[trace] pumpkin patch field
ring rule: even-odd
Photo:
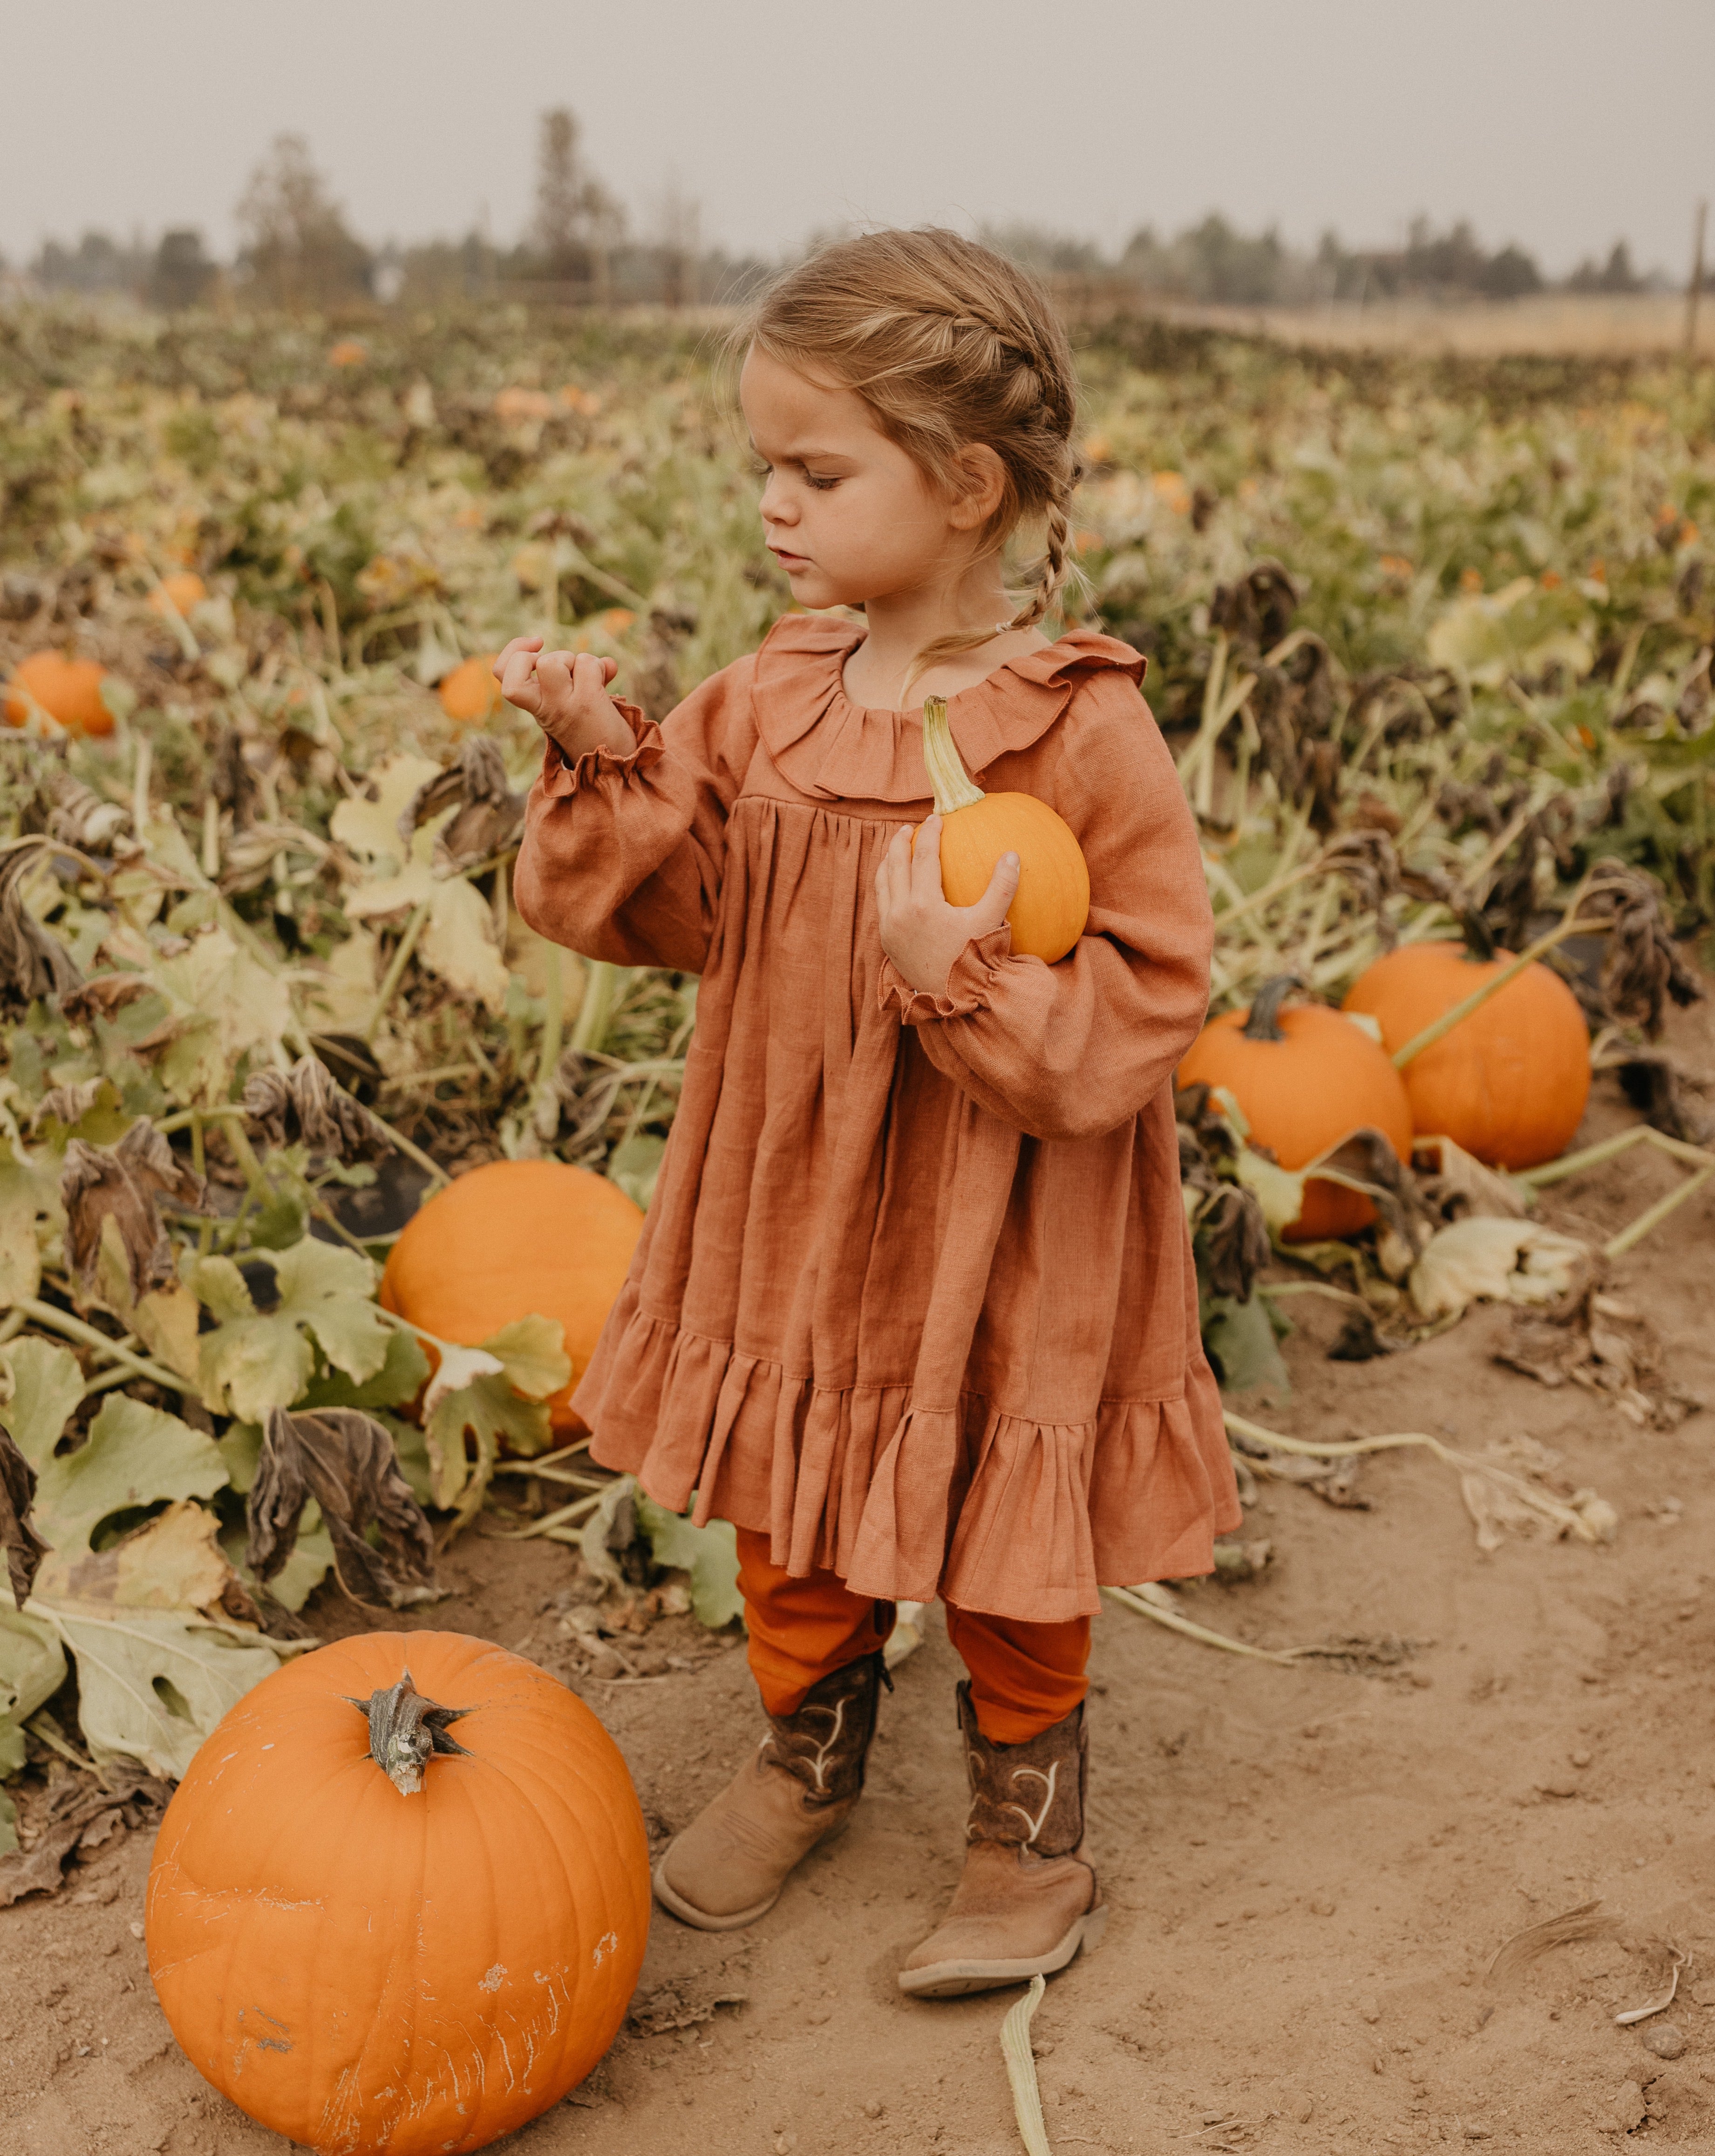
[[[893,1978],[956,1874],[962,1811],[952,1655],[937,1612],[903,1606],[869,1788],[850,1833],[813,1856],[765,1920],[719,1935],[647,1915],[648,1865],[757,1741],[729,1528],[695,1527],[592,1462],[573,1399],[652,1201],[697,1019],[694,977],[585,961],[524,925],[511,885],[539,737],[494,687],[491,654],[526,633],[614,660],[619,688],[658,718],[792,603],[758,536],[755,480],[711,324],[596,315],[159,319],[23,305],[0,312],[0,2118],[28,2156],[474,2148],[988,2156],[1024,2147],[992,1997],[901,2002]],[[1129,319],[1078,328],[1086,429],[1070,614],[1131,642],[1199,829],[1216,932],[1210,1022],[1178,1074],[1182,1192],[1246,1517],[1209,1580],[1119,1587],[1096,1629],[1089,1816],[1112,1919],[1102,1947],[1053,1981],[1029,2031],[1050,2148],[1324,2150],[1483,2142],[1527,2152],[1715,2141],[1715,1752],[1706,1698],[1715,1630],[1715,377],[1663,360],[1384,358]],[[1018,944],[1051,963],[1101,911],[1100,881],[1052,806],[986,789],[932,710],[927,728],[949,896],[978,893],[1008,846],[1025,855]]]

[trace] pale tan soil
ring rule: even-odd
[[[1115,1609],[1096,1628],[1091,1836],[1115,1912],[1101,1952],[1053,1984],[1035,2025],[1055,2151],[1372,2151],[1467,2141],[1538,2156],[1615,2148],[1611,2104],[1628,2080],[1646,2085],[1654,2114],[1635,2137],[1653,2145],[1715,2149],[1714,2008],[1715,1897],[1715,1412],[1647,1433],[1584,1391],[1550,1391],[1488,1360],[1507,1319],[1491,1309],[1409,1353],[1356,1366],[1326,1361],[1337,1306],[1297,1297],[1291,1400],[1262,1417],[1299,1435],[1428,1428],[1470,1445],[1526,1431],[1560,1451],[1568,1480],[1598,1488],[1621,1514],[1612,1548],[1515,1543],[1481,1557],[1452,1473],[1423,1454],[1388,1455],[1364,1471],[1372,1511],[1334,1511],[1303,1490],[1266,1484],[1246,1531],[1275,1541],[1276,1565],[1252,1586],[1188,1589],[1186,1606],[1205,1622],[1276,1645],[1393,1633],[1420,1644],[1404,1665],[1376,1676],[1247,1662],[1193,1645]],[[516,2139],[535,2156],[763,2156],[767,2151],[1003,2156],[1018,2149],[996,2033],[1012,1995],[906,2005],[892,1978],[955,1880],[963,1811],[947,1645],[937,1628],[885,1704],[870,1789],[853,1827],[749,1933],[710,1938],[657,1917],[641,1994],[672,1981],[693,2001],[741,1991],[746,2002],[677,2035],[624,2035],[592,2083]],[[172,2044],[128,1925],[141,1916],[148,1850],[141,1835],[83,1871],[76,1902],[28,1902],[0,1917],[0,2146],[34,2156],[259,2156],[285,2147],[204,2089]],[[630,1758],[652,1826],[681,1825],[748,1750],[757,1717],[742,1657],[676,1620],[650,1634],[649,1648],[696,1662],[650,1681],[582,1686]],[[1715,1402],[1715,1185],[1615,1269],[1618,1291],[1651,1311],[1668,1347],[1668,1374]],[[572,1576],[567,1552],[473,1539],[453,1561],[460,1597],[429,1616],[554,1660],[567,1650],[540,1606]],[[1546,1209],[1554,1224],[1600,1238],[1672,1184],[1677,1168],[1636,1157],[1584,1179]],[[1597,1897],[1625,1919],[1622,1938],[1557,1949],[1510,1984],[1486,1984],[1487,1965],[1509,1934]],[[1670,2015],[1687,2048],[1667,2064],[1611,2017],[1652,1995],[1669,1941],[1697,1957]],[[1715,1061],[1707,1009],[1675,1022],[1672,1040],[1695,1062]],[[1603,1091],[1584,1137],[1628,1120]]]

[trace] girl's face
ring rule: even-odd
[[[970,564],[972,528],[982,521],[981,488],[952,501],[934,486],[909,455],[881,430],[867,403],[855,391],[814,381],[752,346],[741,375],[740,396],[753,444],[768,473],[760,505],[767,545],[786,571],[795,600],[811,609],[868,603],[915,593],[928,585],[960,578]]]

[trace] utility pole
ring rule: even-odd
[[[1696,213],[1692,270],[1687,290],[1687,303],[1685,336],[1685,349],[1687,360],[1694,362],[1697,352],[1697,319],[1704,276],[1704,248],[1707,209],[1707,201],[1699,201]]]

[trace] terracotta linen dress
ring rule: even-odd
[[[709,679],[659,726],[621,703],[638,746],[624,756],[602,747],[569,767],[551,743],[532,792],[514,887],[520,913],[541,932],[593,957],[701,973],[696,1028],[656,1194],[629,1275],[574,1399],[601,1463],[632,1471],[658,1502],[770,1533],[773,1561],[795,1574],[831,1568],[854,1590],[1051,1624],[1098,1609],[1097,1586],[1209,1571],[1213,1537],[1240,1522],[1218,1395],[1201,1348],[1171,1096],[1172,1070],[1204,1017],[1212,928],[1196,834],[1168,755],[1138,690],[1144,662],[1125,644],[1085,630],[1010,662],[948,703],[953,739],[985,791],[1029,791],[1057,809],[1084,848],[1093,891],[1086,933],[1058,965],[1012,953],[1006,927],[967,946],[938,998],[912,992],[881,951],[873,877],[893,831],[931,809],[918,716],[857,707],[841,685],[861,627],[829,616],[788,614],[752,655]]]

